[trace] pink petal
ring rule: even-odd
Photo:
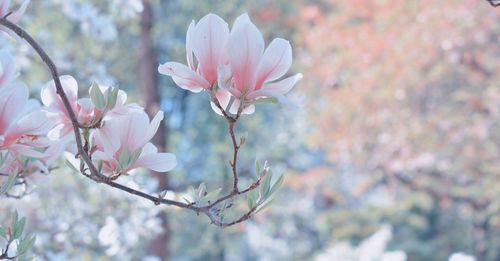
[[[4,133],[10,125],[14,123],[15,120],[19,115],[21,111],[24,107],[28,101],[28,90],[25,86],[24,88],[11,88],[4,90],[0,91],[0,133]]]
[[[144,136],[144,140],[147,142],[151,140],[153,138],[157,131],[160,125],[162,120],[163,120],[164,116],[162,111],[158,111],[157,113],[151,122],[148,127],[145,135]]]
[[[259,64],[256,77],[256,81],[255,88],[256,90],[260,89],[265,82],[269,82],[278,79],[284,75],[289,69],[292,63],[292,51],[291,46],[289,42],[281,38],[277,38],[272,41],[265,51]]]
[[[50,81],[43,86],[41,92],[41,97],[42,103],[46,106],[52,107],[67,116],[67,112],[60,97],[56,92],[56,88],[54,82],[55,81]],[[60,77],[61,84],[64,91],[65,92],[70,104],[75,112],[77,111],[78,86],[76,81],[73,77],[68,75],[65,75]]]
[[[94,132],[93,131],[93,136],[94,144],[101,150],[111,155],[113,155],[117,152],[120,147],[120,142],[119,135],[117,135],[114,131],[114,124],[110,124],[106,126],[105,126]]]
[[[267,84],[261,89],[250,93],[246,96],[250,100],[255,99],[259,97],[275,97],[279,99],[285,94],[288,93],[299,80],[303,78],[301,73],[289,77],[277,82]]]
[[[120,135],[121,149],[126,145],[129,150],[132,151],[144,146],[149,140],[148,138],[150,130],[150,124],[148,115],[142,111],[139,111],[123,116],[117,119],[117,123],[114,127],[114,133],[119,133]],[[149,128],[145,132],[145,128]]]
[[[2,16],[6,15],[7,11],[9,6],[10,0],[1,0],[0,3],[0,16]]]
[[[193,48],[195,33],[195,23],[196,22],[192,21],[189,26],[187,31],[186,38],[186,55],[188,66],[192,71],[196,71],[195,65],[193,59]]]
[[[159,66],[158,71],[162,74],[166,75],[171,76],[174,82],[180,87],[187,90],[194,92],[199,92],[205,89],[209,89],[211,86],[209,82],[208,82],[202,77],[185,65],[179,63],[173,62],[168,62]]]
[[[3,50],[0,50],[0,87],[4,86],[15,78],[16,74],[17,71],[15,66],[14,59],[10,53],[5,49],[1,49]]]
[[[228,90],[224,89],[219,89],[216,94],[216,97],[223,109],[226,109],[230,101],[231,97],[231,95]],[[222,111],[212,102],[211,101],[211,106],[214,111],[215,112],[220,115],[223,116]]]
[[[138,159],[132,166],[131,168],[135,168],[142,167],[150,169],[154,171],[160,172],[164,172],[172,170],[177,165],[176,156],[170,153],[151,153],[149,154],[141,155]]]
[[[193,51],[198,61],[198,71],[212,86],[217,80],[217,72],[218,66],[221,61],[221,57],[225,54],[225,47],[229,34],[228,24],[218,16],[214,14],[208,14],[201,19],[198,23],[193,34],[192,43]]]
[[[228,42],[228,50],[230,57],[230,63],[233,75],[233,83],[236,88],[243,92],[245,88],[253,89],[254,78],[257,66],[263,54],[264,48],[264,41],[260,32],[254,24],[250,20],[247,14],[243,14],[237,18],[231,32]]]
[[[235,99],[229,111],[233,114],[237,114],[239,108],[241,103],[241,100],[239,99]],[[255,111],[255,106],[252,104],[247,106],[242,110],[241,114],[253,114]]]
[[[37,158],[41,158],[46,156],[45,154],[35,150],[33,147],[21,144],[15,144],[11,146],[9,146],[9,150],[15,154],[20,154],[29,157]]]
[[[53,122],[49,121],[46,112],[42,111],[34,111],[22,117],[16,124],[12,125],[8,130],[6,135],[7,139],[15,137],[19,137],[23,135],[43,135],[48,133],[54,126]]]
[[[20,20],[21,17],[25,12],[30,1],[31,0],[25,0],[22,4],[19,9],[12,13],[8,18],[9,21],[16,23]]]

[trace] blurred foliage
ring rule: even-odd
[[[34,251],[45,260],[109,257],[114,260],[136,260],[146,256],[145,245],[158,231],[156,211],[168,211],[172,233],[171,246],[172,260],[304,260],[328,258],[336,243],[347,242],[361,249],[366,239],[389,223],[393,227],[387,249],[405,251],[408,260],[446,260],[451,253],[460,251],[476,256],[478,260],[498,260],[500,256],[500,162],[500,88],[500,45],[499,9],[492,8],[486,1],[469,0],[437,1],[362,0],[194,1],[154,1],[154,36],[160,62],[185,60],[185,35],[189,22],[211,11],[232,22],[241,12],[248,12],[269,41],[276,36],[290,39],[294,48],[294,69],[305,76],[292,93],[299,106],[295,108],[261,105],[251,117],[244,117],[237,133],[248,133],[248,141],[242,149],[240,166],[244,182],[253,180],[254,159],[268,160],[274,172],[285,175],[284,187],[270,207],[245,224],[222,230],[209,224],[207,220],[190,212],[168,207],[156,207],[147,202],[95,184],[63,169],[34,181],[40,187],[20,202],[10,199],[0,207],[2,213],[15,204],[28,219],[29,231],[37,235]],[[55,60],[62,73],[74,75],[82,86],[89,86],[93,80],[128,90],[129,98],[134,101],[137,82],[136,65],[139,25],[137,0],[41,0],[32,2],[22,23]],[[223,184],[230,188],[230,174],[227,162],[232,152],[224,120],[210,110],[207,94],[193,95],[175,86],[168,77],[159,77],[162,94],[162,109],[166,112],[169,129],[169,151],[176,153],[180,164],[170,175],[171,189],[180,192],[205,180],[210,191]],[[21,45],[17,51],[24,79],[35,96],[49,76],[33,52]],[[150,192],[155,186],[146,173],[138,173],[126,182]]]

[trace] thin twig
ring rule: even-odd
[[[238,191],[238,184],[237,161],[240,145],[237,144],[234,129],[235,125],[241,114],[241,107],[234,118],[227,113],[225,111],[217,100],[212,98],[217,107],[221,110],[229,125],[229,132],[233,145],[233,159],[231,164],[233,175],[233,185],[230,193],[205,206],[198,207],[194,205],[158,197],[139,191],[115,182],[99,172],[93,163],[82,141],[80,128],[85,129],[96,128],[99,126],[81,126],[78,121],[61,84],[58,73],[57,68],[51,59],[36,41],[24,30],[15,24],[7,20],[5,16],[0,19],[0,24],[11,30],[26,41],[38,54],[49,69],[55,84],[57,92],[61,99],[70,117],[73,128],[79,156],[87,166],[90,173],[86,173],[87,168],[81,165],[81,174],[93,180],[98,183],[102,183],[133,195],[141,197],[150,200],[156,205],[160,204],[171,205],[192,210],[196,212],[205,214],[211,221],[214,224],[221,227],[228,227],[242,222],[249,219],[256,210],[256,206],[249,210],[239,218],[231,222],[223,222],[219,220],[218,216],[213,214],[218,210],[217,205],[224,201],[246,193],[258,187],[261,181],[261,177],[244,190]]]

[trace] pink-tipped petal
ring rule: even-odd
[[[174,82],[180,87],[187,90],[194,92],[199,92],[205,89],[209,89],[211,86],[209,82],[185,65],[179,63],[173,62],[167,62],[167,63],[160,65],[158,69],[159,73],[166,75],[171,76]]]
[[[16,76],[17,72],[13,57],[12,56],[6,49],[2,49],[1,51],[0,49],[0,88],[5,86],[13,80]]]
[[[121,147],[127,146],[130,151],[133,151],[143,146],[147,143],[148,139],[146,137],[145,129],[150,125],[149,118],[145,112],[141,111],[137,111],[128,115],[126,115],[118,119],[115,124],[113,129],[115,132],[120,134]]]
[[[20,119],[14,124],[10,126],[6,133],[6,139],[11,139],[18,138],[23,135],[42,135],[50,131],[54,125],[48,118],[46,112],[42,111],[34,111],[24,116]]]
[[[143,167],[159,172],[164,172],[172,170],[177,165],[176,156],[170,153],[153,153],[149,154],[141,154],[137,161],[133,164],[133,168]]]
[[[31,0],[25,0],[21,5],[19,9],[13,12],[8,18],[9,21],[16,23],[20,20],[21,17],[25,12],[30,1]]]
[[[110,124],[101,128],[97,131],[93,132],[93,138],[94,142],[98,149],[100,149],[111,155],[113,155],[117,152],[120,147],[120,140],[119,135],[117,135],[114,131],[114,124]]]
[[[195,39],[195,23],[196,22],[192,21],[189,26],[187,31],[186,38],[186,55],[188,66],[192,71],[196,71],[195,65],[193,59],[193,47]]]
[[[19,116],[20,112],[27,102],[28,100],[28,88],[10,88],[10,89],[2,91],[0,97],[0,133],[4,133],[7,129],[15,120]]]
[[[41,97],[42,103],[46,106],[52,107],[56,109],[65,114],[67,114],[66,110],[61,99],[57,93],[54,81],[50,81],[43,86],[41,92]],[[64,75],[59,78],[61,82],[61,85],[67,97],[69,102],[75,112],[77,109],[78,87],[76,80],[72,76]]]
[[[297,82],[303,78],[303,74],[299,73],[284,79],[280,81],[268,84],[266,84],[265,89],[280,92],[278,93],[284,94],[288,93],[294,86]]]
[[[240,99],[235,99],[229,110],[229,112],[233,114],[237,114],[240,107],[241,101]],[[241,111],[241,114],[253,114],[255,111],[255,106],[252,104],[251,104],[247,106]]]
[[[272,41],[265,51],[259,64],[257,71],[255,89],[260,89],[265,82],[269,82],[278,79],[284,75],[289,69],[292,63],[292,50],[291,46],[289,42],[281,38],[277,38]]]
[[[230,57],[229,61],[231,66],[233,77],[233,85],[242,92],[243,92],[245,88],[253,89],[254,77],[257,66],[263,54],[264,48],[264,40],[261,33],[257,28],[250,20],[247,14],[243,14],[237,18],[231,32],[228,42],[228,50]]]
[[[231,97],[231,95],[228,90],[225,89],[221,89],[217,91],[216,96],[217,99],[219,103],[223,109],[226,109],[230,101]],[[223,114],[221,110],[214,104],[216,103],[211,102],[211,106],[214,111],[215,112],[220,115],[223,116]]]
[[[301,78],[302,80],[302,75],[300,73],[284,79],[273,83],[266,84],[263,88],[253,92],[249,93],[247,96],[248,99],[251,100],[261,97],[274,97],[282,100],[284,94],[288,93]]]
[[[193,51],[198,61],[198,71],[212,86],[217,80],[217,72],[218,66],[225,51],[225,45],[229,35],[229,29],[228,25],[225,21],[215,14],[208,14],[201,19],[196,26],[196,30],[193,36],[193,44],[192,42]]]
[[[156,133],[164,117],[164,115],[162,111],[158,111],[147,128],[146,134],[144,136],[145,141],[148,141],[152,139]]]

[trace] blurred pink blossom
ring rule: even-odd
[[[133,110],[143,110],[140,106],[134,103],[130,104],[126,104],[127,96],[124,91],[118,91],[116,105],[108,111],[98,109],[89,98],[84,98],[78,99],[78,85],[75,79],[71,76],[66,75],[59,78],[66,95],[79,123],[84,126],[91,125],[103,118],[116,117],[127,113]],[[72,133],[73,126],[72,126],[70,117],[60,97],[56,92],[56,88],[54,82],[50,81],[41,89],[41,95],[42,103],[47,107],[49,111],[53,113],[53,119],[57,124],[56,128],[51,133],[51,137],[60,138]],[[100,86],[99,87],[103,93],[110,87]]]
[[[94,132],[92,140],[96,150],[92,155],[93,159],[98,165],[102,165],[102,172],[105,174],[127,174],[130,170],[141,167],[147,168],[159,172],[165,172],[173,169],[176,165],[176,156],[170,153],[158,153],[156,148],[153,144],[149,142],[153,137],[158,129],[163,118],[163,112],[158,112],[151,122],[145,112],[141,111],[135,111],[121,117],[112,120],[108,122],[101,128]]]
[[[174,82],[181,88],[195,92],[199,92],[205,89],[211,89],[213,85],[217,82],[219,68],[223,63],[226,57],[225,50],[226,42],[229,36],[229,31],[228,24],[218,16],[213,14],[208,14],[201,19],[197,25],[193,20],[187,31],[186,42],[187,62],[188,66],[175,62],[168,62],[159,66],[158,70],[162,74],[171,76]],[[193,58],[193,54],[197,61],[197,66]]]

